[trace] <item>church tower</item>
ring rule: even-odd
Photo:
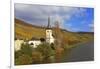
[[[54,43],[54,37],[52,35],[52,30],[50,24],[50,17],[48,17],[48,24],[46,30],[46,42],[50,44],[53,43]]]

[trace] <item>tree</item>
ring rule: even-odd
[[[57,20],[55,23],[54,33],[56,41],[55,39],[55,46],[57,47],[61,47],[62,45],[62,38],[63,36],[60,28],[59,27],[59,22]]]
[[[43,60],[47,61],[50,56],[54,56],[55,53],[54,50],[52,50],[51,46],[47,43],[43,43],[39,45],[38,45],[36,49],[36,51],[41,52],[42,56],[43,56]]]
[[[33,49],[30,45],[26,43],[27,44],[22,44],[21,48],[21,52],[24,54],[26,54],[30,56],[32,56],[32,53]]]
[[[40,38],[41,43],[42,42],[45,42],[45,39],[44,38]]]

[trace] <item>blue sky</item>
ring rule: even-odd
[[[48,20],[48,15],[50,18],[50,22],[51,26],[54,26],[56,20],[57,22],[58,20],[60,27],[61,28],[71,31],[75,32],[79,31],[84,32],[93,32],[94,30],[94,9],[92,8],[79,7],[75,7],[59,6],[54,6],[42,5],[38,5],[26,4],[16,3],[15,6],[15,18],[21,19],[22,20],[26,22],[34,25],[43,26],[47,26]]]

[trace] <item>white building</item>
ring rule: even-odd
[[[47,31],[46,29],[46,42],[50,44],[54,43],[54,39],[55,40],[53,36],[52,35],[52,30],[48,29]]]
[[[39,40],[32,40],[27,43],[29,44],[34,48],[36,48],[40,43],[41,45],[41,41]]]
[[[17,41],[16,39],[14,43],[15,47],[15,51],[17,51],[21,49],[21,46],[24,42],[24,40],[17,39]]]
[[[52,30],[50,26],[50,18],[48,18],[48,25],[46,31],[46,42],[50,44],[55,42],[53,41],[56,39],[54,39]]]

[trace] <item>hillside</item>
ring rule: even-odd
[[[15,37],[21,39],[28,39],[29,40],[33,37],[38,39],[43,38],[45,38],[45,27],[41,27],[32,25],[25,22],[21,20],[15,18]],[[61,30],[63,34],[63,37],[65,42],[70,42],[68,43],[73,42],[82,42],[90,40],[93,40],[94,36],[94,33],[92,32],[68,32],[70,31]],[[54,33],[54,30],[53,31]]]
[[[23,21],[16,19],[15,20],[15,34],[16,38],[27,39],[32,39],[30,38],[34,37],[38,38],[45,37],[45,29],[40,27],[34,26],[30,24],[28,24]]]

